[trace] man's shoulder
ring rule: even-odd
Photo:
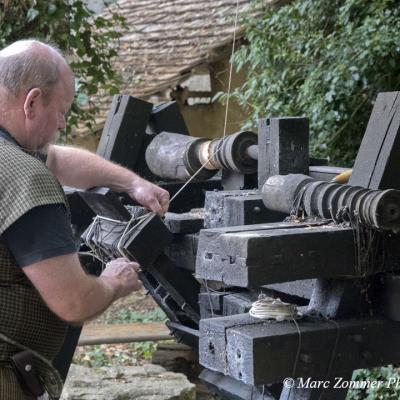
[[[0,234],[19,218],[31,209],[39,206],[51,204],[61,204],[66,205],[65,197],[62,189],[59,183],[55,177],[41,161],[30,155],[25,153],[17,147],[12,145],[0,143]]]
[[[4,164],[5,163],[9,163],[14,164],[19,163],[30,164],[34,164],[40,166],[45,166],[43,162],[36,157],[29,153],[25,151],[16,145],[5,140],[0,138],[0,163]]]
[[[37,158],[25,152],[18,147],[6,141],[0,140],[0,171],[1,179],[13,177],[12,179],[18,179],[18,177],[25,177],[42,175],[43,176],[52,176],[51,173],[43,162]]]

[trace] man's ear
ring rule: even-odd
[[[24,112],[27,119],[31,119],[34,118],[37,107],[38,101],[42,100],[43,93],[41,89],[37,88],[32,88],[28,93],[25,98],[24,105]]]

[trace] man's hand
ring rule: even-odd
[[[132,292],[138,290],[142,287],[142,284],[138,277],[139,266],[136,262],[132,262],[124,258],[118,258],[108,263],[106,267],[100,276],[100,278],[106,279],[116,284],[115,289],[115,296],[114,300],[128,295]]]
[[[144,179],[137,177],[133,185],[132,189],[128,190],[127,192],[130,197],[145,207],[159,215],[162,216],[167,212],[169,205],[169,201],[170,197],[168,191],[161,188]]]

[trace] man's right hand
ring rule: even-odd
[[[100,276],[100,278],[107,279],[115,284],[115,296],[114,300],[128,295],[132,292],[138,290],[142,287],[142,283],[139,279],[138,274],[140,267],[138,263],[130,261],[125,258],[118,258],[108,263],[106,267]]]

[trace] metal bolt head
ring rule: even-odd
[[[24,368],[26,372],[30,372],[32,369],[32,365],[30,364],[26,364]]]

